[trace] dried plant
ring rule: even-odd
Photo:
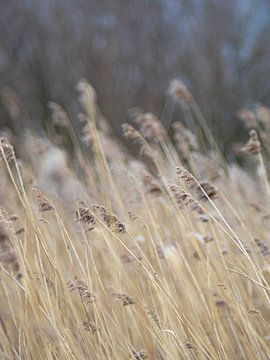
[[[164,141],[166,134],[166,133],[163,127],[158,119],[154,114],[150,113],[145,113],[137,116],[135,120],[137,124],[139,127],[140,132],[146,140],[150,141],[151,142],[159,142]]]
[[[135,144],[140,151],[144,161],[138,160],[128,153],[105,121],[99,115],[95,92],[84,79],[78,86],[83,113],[80,117],[82,123],[81,140],[90,146],[90,152],[79,144],[76,137],[72,137],[74,153],[55,146],[53,134],[51,140],[28,131],[23,137],[17,136],[16,151],[22,160],[16,161],[12,145],[2,137],[0,145],[2,157],[0,164],[0,289],[1,310],[0,319],[0,358],[37,359],[125,359],[186,359],[267,359],[269,351],[269,310],[270,268],[268,264],[269,250],[269,191],[262,192],[261,186],[269,187],[266,170],[267,142],[268,133],[266,109],[256,105],[254,109],[258,132],[253,128],[243,153],[249,154],[240,166],[221,159],[212,143],[202,144],[201,138],[190,132],[180,123],[174,124],[173,143],[155,116],[138,109],[128,116],[139,130],[126,123],[123,127],[126,140]],[[183,83],[173,82],[170,89],[171,94],[193,116],[197,105]],[[54,125],[72,127],[65,111],[54,103],[50,103]]]
[[[199,214],[202,215],[205,213],[203,209],[199,204],[199,203],[194,200],[190,194],[186,192],[179,186],[174,184],[169,184],[169,188],[173,195],[177,204],[180,209],[186,208]]]
[[[181,102],[190,103],[193,99],[191,94],[187,88],[184,84],[184,83],[177,79],[173,79],[175,80],[172,80],[169,86],[168,93],[177,101]]]
[[[196,181],[192,174],[188,172],[185,168],[181,167],[177,167],[176,169],[176,173],[179,179],[184,182],[189,189],[194,191],[198,200],[206,201],[210,199],[216,199],[218,196],[217,189],[212,185],[208,182],[202,182],[200,183]]]
[[[9,142],[7,138],[0,138],[0,160],[3,159],[4,156],[8,162],[15,160],[15,156],[13,147]]]
[[[120,293],[113,293],[113,294],[117,299],[122,301],[123,306],[131,305],[135,304],[135,302],[133,298],[126,294]]]
[[[84,321],[83,323],[83,327],[85,331],[90,332],[93,334],[97,331],[97,328],[94,322]]]
[[[83,79],[80,79],[76,86],[76,88],[79,93],[79,100],[84,110],[91,118],[91,120],[95,120],[96,112],[95,106],[97,95],[96,97],[96,93],[94,89],[85,78],[81,78]]]
[[[93,213],[83,200],[80,200],[78,205],[78,209],[76,211],[76,221],[86,226],[86,231],[90,231],[93,230],[96,223],[95,215]]]
[[[52,101],[48,103],[48,106],[51,111],[52,121],[54,125],[61,127],[68,127],[69,125],[69,119],[67,114],[63,108],[58,104]]]
[[[97,205],[91,205],[91,209],[93,212],[95,214],[104,222],[106,226],[114,232],[117,233],[124,233],[126,232],[126,228],[125,224],[121,223],[121,222],[117,216],[113,214],[108,213],[107,209],[103,206]]]
[[[248,153],[252,155],[256,155],[260,154],[261,150],[261,146],[260,142],[258,138],[257,132],[254,130],[250,130],[249,135],[249,139],[247,143],[242,149],[243,152]]]
[[[45,194],[36,186],[33,186],[32,190],[33,192],[34,197],[39,209],[39,211],[44,212],[54,210],[54,208],[53,206],[47,198]]]
[[[173,140],[176,148],[183,159],[185,161],[190,161],[191,153],[191,151],[198,151],[199,149],[199,144],[196,135],[192,133],[189,129],[185,128],[183,124],[180,122],[176,122],[172,124],[173,134]]]
[[[83,113],[79,113],[78,117],[79,121],[82,125],[81,132],[81,142],[87,146],[91,146],[92,145],[94,140],[93,137],[91,126],[91,125],[88,120],[87,115],[86,115]]]
[[[135,129],[131,125],[127,124],[123,124],[122,126],[123,132],[124,137],[128,140],[140,146],[140,155],[143,157],[152,161],[154,161],[154,154],[151,148],[147,142],[140,133],[140,132]]]
[[[240,109],[237,113],[238,118],[243,122],[247,130],[256,129],[257,129],[258,126],[256,117],[253,111],[242,108],[244,109]]]
[[[76,279],[76,281],[74,281],[70,279],[70,280],[67,281],[67,287],[70,292],[74,292],[77,289],[80,296],[85,303],[92,303],[96,301],[97,299],[97,295],[95,291],[91,291],[88,287],[83,281]]]

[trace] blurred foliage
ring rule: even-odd
[[[180,77],[193,94],[220,143],[225,144],[239,136],[241,129],[234,112],[240,107],[252,105],[256,100],[270,106],[270,84],[269,80],[270,66],[270,1],[234,0],[139,0],[134,1],[114,0],[19,0],[1,1],[0,22],[1,26],[0,45],[0,88],[1,96],[0,125],[12,127],[17,133],[23,127],[43,128],[49,116],[48,101],[56,101],[66,109],[74,122],[79,111],[76,99],[75,83],[83,75],[95,86],[104,115],[108,117],[117,131],[126,119],[128,109],[138,105],[162,118],[168,128],[173,119],[182,119],[181,109],[171,112],[166,93],[171,78]],[[7,102],[10,98],[19,109],[16,117],[10,115]]]

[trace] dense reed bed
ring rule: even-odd
[[[49,103],[51,114],[51,125],[47,130],[48,137],[37,135],[29,130],[16,137],[7,131],[1,139],[0,228],[0,359],[7,359],[210,359],[270,359],[270,340],[269,189],[267,172],[268,166],[270,111],[258,103],[252,110],[242,109],[238,114],[249,131],[246,145],[235,147],[234,152],[242,163],[241,167],[234,162],[228,163],[224,158],[193,97],[182,83],[176,80],[171,83],[168,95],[175,106],[182,106],[188,119],[192,119],[198,130],[196,135],[187,129],[182,121],[173,123],[168,133],[155,115],[135,109],[129,112],[130,123],[123,125],[123,137],[133,150],[132,154],[115,135],[99,109],[95,91],[84,79],[77,86],[82,113],[78,116],[82,133],[77,134],[65,110],[53,102]]]

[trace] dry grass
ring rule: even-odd
[[[131,125],[124,125],[124,133],[127,141],[133,142],[141,160],[135,160],[112,134],[107,122],[101,117],[95,92],[84,79],[77,87],[82,108],[82,139],[78,139],[66,112],[58,104],[50,103],[52,118],[51,139],[63,140],[65,135],[73,142],[73,153],[65,153],[62,146],[53,145],[50,141],[28,132],[19,139],[1,139],[0,230],[0,279],[1,283],[0,346],[0,359],[228,359],[270,359],[270,327],[269,204],[269,187],[267,177],[267,165],[263,159],[262,148],[267,148],[269,113],[261,106],[253,114],[254,118],[249,140],[243,148],[246,163],[254,173],[224,161],[192,96],[181,83],[173,82],[169,93],[176,101],[188,106],[198,122],[204,143],[181,124],[173,126],[174,146],[158,119],[150,114],[140,114]],[[22,157],[19,161],[10,142],[16,144],[16,151]],[[259,118],[257,111],[263,112],[263,120]]]

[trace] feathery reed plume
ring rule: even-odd
[[[208,182],[201,182],[199,187],[196,189],[197,195],[199,200],[206,201],[209,199],[207,198],[213,199],[211,200],[216,199],[218,198],[218,194],[217,190],[213,185]]]
[[[179,179],[183,181],[187,186],[188,188],[193,190],[197,189],[198,185],[198,184],[193,176],[183,167],[179,166],[180,167],[176,167],[176,174],[178,178]]]
[[[97,216],[102,219],[104,219],[104,217],[107,213],[107,209],[104,206],[96,204],[92,204],[91,207],[91,211]]]
[[[154,114],[150,113],[145,113],[138,115],[135,119],[136,124],[139,126],[139,130],[143,137],[150,142],[160,142],[164,141],[166,134],[166,133],[162,125],[158,119]]]
[[[176,149],[180,155],[183,161],[187,161],[190,166],[191,158],[191,152],[194,151],[198,151],[199,149],[199,144],[196,135],[195,135],[180,122],[176,122],[172,124],[173,134],[173,141]]]
[[[188,103],[192,102],[193,98],[191,94],[183,82],[177,79],[174,79],[170,82],[168,92],[171,97],[176,101],[187,103]]]
[[[79,93],[79,100],[82,107],[87,114],[91,120],[95,121],[96,119],[96,105],[95,107],[97,97],[94,89],[88,81],[84,78],[83,78],[81,79],[80,79],[76,86],[76,89]]]
[[[125,233],[126,231],[126,225],[122,223],[116,215],[108,213],[107,209],[103,206],[97,205],[91,205],[91,207],[90,207],[94,214],[100,218],[110,230],[116,233]]]
[[[131,141],[140,146],[140,155],[154,162],[154,156],[153,152],[151,148],[147,142],[140,133],[140,132],[134,129],[134,127],[128,124],[122,124],[123,134],[126,139]]]
[[[172,127],[173,131],[173,138],[174,144],[177,150],[180,154],[181,155],[183,160],[185,161],[189,159],[190,155],[190,149],[188,141],[184,133],[184,127],[182,123],[178,122],[177,123],[173,123]]]
[[[38,206],[39,211],[42,212],[54,210],[54,208],[46,196],[38,187],[34,185],[32,189],[34,197],[35,200]]]
[[[92,334],[93,334],[97,331],[97,327],[95,323],[93,322],[88,321],[84,321],[83,323],[83,327],[85,331],[90,332]]]
[[[91,231],[93,230],[96,223],[95,215],[93,213],[83,200],[79,200],[78,207],[78,208],[76,211],[76,221],[85,226],[86,226],[86,231]]]
[[[125,224],[121,223],[117,216],[115,215],[105,213],[103,218],[106,225],[109,228],[114,232],[119,233],[124,233],[126,232],[126,228]]]
[[[82,125],[81,132],[81,139],[84,145],[85,145],[88,147],[93,145],[94,138],[93,137],[91,126],[91,125],[88,120],[86,115],[83,113],[79,113],[78,116],[79,121]]]
[[[252,129],[249,133],[249,139],[247,143],[242,149],[243,152],[248,153],[252,155],[257,155],[261,153],[261,144],[257,134],[256,130]]]
[[[54,125],[61,127],[68,127],[69,125],[69,119],[67,114],[65,110],[58,104],[56,102],[50,101],[48,104],[48,106],[51,111],[52,121]]]
[[[122,125],[123,134],[125,138],[134,142],[135,143],[140,143],[143,139],[141,135],[138,131],[134,129],[134,127],[127,123]]]
[[[197,196],[198,200],[206,201],[210,199],[216,199],[218,196],[217,190],[213,185],[208,182],[204,182],[198,183],[193,176],[189,171],[182,167],[177,167],[176,169],[176,173],[178,177],[178,179],[183,181],[186,184],[188,188],[195,191]]]
[[[181,153],[181,149],[183,148],[185,149],[188,145],[188,149],[198,151],[199,149],[199,145],[197,137],[194,133],[187,128],[180,122],[178,121],[179,122],[174,122],[172,125],[174,142],[176,146],[179,150]]]
[[[92,303],[96,301],[97,300],[97,296],[95,292],[94,291],[90,291],[86,285],[82,282],[80,281],[77,286],[77,288],[82,299],[87,303]]]
[[[122,305],[124,306],[131,305],[135,304],[135,303],[134,299],[130,296],[126,294],[122,293],[113,293],[112,295],[116,297],[117,299],[122,301]]]
[[[186,208],[197,213],[197,214],[201,215],[205,214],[205,213],[202,207],[193,199],[191,195],[183,190],[180,186],[173,184],[169,184],[168,186],[174,197],[177,204],[180,210],[181,209]]]
[[[97,295],[95,291],[93,291],[89,290],[88,286],[82,281],[77,279],[76,280],[75,282],[70,279],[70,280],[67,281],[67,287],[70,292],[74,292],[77,289],[80,296],[85,303],[92,303],[97,301]]]
[[[0,151],[1,149],[0,156],[0,160],[3,159],[4,156],[8,162],[11,162],[13,160],[15,160],[15,155],[13,147],[9,142],[7,138],[2,138],[4,137],[0,138]]]
[[[239,110],[238,110],[236,114],[238,118],[242,121],[244,125],[247,130],[256,129],[257,129],[258,126],[256,117],[253,111],[243,108]]]

